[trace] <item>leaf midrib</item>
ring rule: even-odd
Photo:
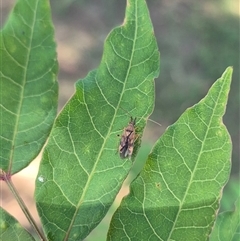
[[[131,56],[129,61],[129,65],[124,82],[123,89],[123,90],[121,93],[118,104],[116,108],[111,122],[110,127],[107,133],[106,138],[104,138],[104,141],[99,152],[99,154],[97,157],[96,162],[94,162],[94,165],[84,188],[83,191],[82,195],[76,207],[76,211],[75,211],[72,219],[68,229],[65,236],[64,241],[67,241],[69,237],[72,227],[74,223],[79,209],[84,200],[85,195],[91,182],[92,178],[93,177],[99,161],[105,146],[107,138],[110,135],[112,128],[116,115],[117,111],[119,108],[124,92],[126,84],[126,81],[128,78],[131,67],[132,60],[134,55],[134,51],[136,43],[137,35],[137,28],[138,24],[137,17],[137,8],[135,5],[135,27],[133,43],[133,48],[132,46],[133,51],[131,52]],[[97,83],[96,76],[95,78],[95,79]],[[137,5],[136,2],[135,0],[135,4]],[[124,27],[124,26],[125,25],[121,26]]]
[[[27,49],[28,50],[26,55],[27,55],[25,66],[26,66],[23,77],[23,82],[21,86],[20,100],[19,103],[18,110],[16,114],[16,122],[13,134],[12,145],[9,161],[8,173],[10,174],[12,169],[13,164],[14,148],[14,144],[16,140],[17,133],[18,133],[20,117],[20,114],[23,107],[22,103],[23,103],[24,92],[25,90],[24,86],[26,85],[27,80],[26,75],[27,77],[27,72],[29,63],[29,59],[31,51],[32,45],[33,36],[34,30],[34,26],[36,22],[36,11],[38,3],[38,1],[37,0],[35,8],[31,8],[32,12],[34,13],[33,15],[33,19],[30,38],[29,45]],[[30,24],[29,25],[30,27]]]
[[[212,124],[212,119],[213,121],[215,111],[219,103],[219,99],[222,94],[223,85],[221,85],[221,91],[219,91],[219,94],[217,100],[215,101],[215,105],[213,109],[212,114],[210,119],[209,124],[207,127],[207,130],[202,142],[201,148],[199,152],[198,159],[197,157],[196,165],[195,165],[193,170],[191,174],[191,178],[190,179],[189,184],[186,189],[185,193],[183,197],[182,202],[181,201],[179,207],[175,220],[175,222],[173,222],[173,225],[169,233],[168,239],[166,240],[171,240],[171,237],[174,231],[175,226],[177,222],[177,220],[182,210],[182,207],[189,192],[188,192],[192,183],[193,179],[195,175],[196,170],[198,166],[199,160],[200,160],[202,151],[205,144],[206,138],[207,140],[208,133]],[[204,101],[206,101],[206,97],[205,96]],[[211,91],[208,93],[209,95],[212,90],[209,90]],[[196,105],[203,104],[201,103],[200,103]]]

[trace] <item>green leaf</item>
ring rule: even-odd
[[[228,181],[228,182],[224,188],[222,198],[220,204],[220,212],[229,211],[227,210],[232,210],[233,206],[233,200],[238,200],[236,199],[240,198],[240,177],[238,176],[231,175],[229,180]]]
[[[130,195],[123,200],[119,208],[115,213],[112,219],[108,236],[108,240],[175,240],[179,241],[184,240],[207,240],[213,226],[216,216],[223,187],[226,183],[230,175],[231,143],[230,137],[222,121],[222,117],[225,111],[232,73],[232,68],[228,68],[221,77],[211,88],[206,97],[193,107],[186,110],[176,123],[169,127],[160,139],[156,143],[149,157],[143,170],[140,174],[133,182],[130,189]]]
[[[0,209],[0,240],[5,241],[31,241],[35,239],[21,226],[17,220],[4,210],[1,207]]]
[[[102,220],[112,203],[131,167],[140,143],[142,132],[146,122],[146,118],[152,113],[154,102],[154,79],[159,73],[159,54],[147,8],[144,0],[129,0],[127,6],[124,24],[111,32],[105,42],[103,58],[98,69],[91,72],[85,79],[77,81],[75,94],[62,111],[57,119],[45,150],[36,181],[36,189],[35,193],[38,211],[46,234],[51,240],[81,240],[86,237],[93,228]],[[138,134],[133,156],[129,159],[121,159],[117,152],[121,133],[128,124],[130,117],[126,110],[134,117],[137,117],[137,130]]]
[[[210,241],[217,241],[215,240],[222,241],[236,241],[240,240],[240,197],[236,202],[235,207],[236,207],[234,211],[228,211],[221,213],[218,215],[216,223],[210,237]]]
[[[1,31],[0,36],[0,113],[1,117],[0,122],[0,137],[1,155],[0,168],[9,174],[13,174],[19,171],[28,165],[38,154],[45,142],[51,129],[57,110],[57,98],[58,86],[56,80],[57,69],[56,52],[56,45],[53,39],[53,28],[50,16],[50,8],[48,0],[34,0],[30,1],[24,0],[19,0],[16,4],[5,26]]]

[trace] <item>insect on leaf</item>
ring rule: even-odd
[[[135,140],[137,137],[135,133],[135,130],[136,118],[133,119],[131,116],[131,119],[128,125],[124,130],[121,137],[120,142],[119,149],[119,153],[121,158],[127,158],[131,157],[133,153],[134,145]]]
[[[140,135],[146,122],[146,118],[152,113],[154,102],[154,78],[158,76],[159,70],[159,53],[148,11],[145,1],[141,0],[130,0],[127,4],[125,20],[122,26],[114,29],[108,36],[105,42],[103,56],[99,68],[89,73],[87,77],[76,82],[76,91],[74,95],[61,112],[56,120],[54,127],[44,152],[38,175],[35,194],[37,202],[37,206],[42,222],[45,233],[53,240],[83,240],[98,223],[102,220],[115,198],[132,165],[132,161],[127,158],[123,159],[116,153],[119,147],[120,136],[129,122],[129,117],[122,108],[126,109],[132,114],[133,118],[138,117],[136,125]]]
[[[222,118],[225,112],[232,74],[232,68],[229,67],[220,78],[213,85],[206,96],[198,103],[184,112],[177,122],[170,126],[157,142],[148,158],[143,170],[139,175],[132,183],[130,189],[130,193],[122,202],[112,219],[108,236],[108,240],[175,240],[181,241],[190,240],[207,240],[215,221],[223,188],[229,178],[231,165],[231,140],[228,131],[222,122]]]

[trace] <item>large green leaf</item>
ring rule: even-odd
[[[147,118],[153,110],[154,100],[154,78],[159,74],[159,54],[147,8],[144,0],[129,0],[127,6],[126,17],[123,25],[113,30],[105,41],[104,52],[100,66],[96,71],[92,71],[86,78],[77,82],[75,94],[61,112],[56,121],[48,143],[45,149],[36,182],[36,198],[38,211],[46,234],[52,240],[82,240],[102,219],[112,203],[130,169],[140,142],[143,129]],[[117,152],[120,139],[117,135],[122,133],[123,128],[127,126],[130,119],[126,109],[133,117],[137,117],[137,129],[138,135],[132,159],[121,159]]]
[[[58,86],[56,80],[57,67],[56,54],[56,45],[53,39],[53,29],[50,17],[50,8],[48,0],[34,0],[30,1],[24,0],[19,0],[11,13],[7,22],[0,34],[0,139],[1,152],[0,167],[1,169],[10,174],[16,173],[26,166],[37,156],[48,136],[56,115],[57,105],[57,90]]]
[[[19,223],[17,220],[8,213],[1,208],[0,209],[0,240],[3,241],[33,241],[34,239]]]
[[[227,211],[219,214],[217,218],[217,220],[212,233],[211,232],[210,240],[213,241],[239,241],[240,239],[240,196],[236,202],[235,209],[234,211]]]
[[[223,187],[227,181],[230,173],[231,145],[230,137],[225,127],[222,122],[222,117],[225,111],[230,85],[232,73],[232,68],[228,68],[219,80],[216,81],[209,91],[206,97],[193,107],[186,110],[176,123],[169,127],[161,138],[158,140],[149,156],[144,169],[131,185],[131,190],[129,195],[122,202],[119,208],[115,213],[113,217],[108,235],[108,240],[175,240],[179,241],[194,240],[207,240],[213,226],[216,216]]]

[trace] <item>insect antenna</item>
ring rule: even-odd
[[[151,122],[156,124],[160,126],[163,126],[161,124],[149,118],[147,120],[151,121]]]
[[[161,124],[149,118],[146,120],[149,121],[158,125],[161,126]],[[121,109],[125,111],[125,112],[129,114],[130,117],[131,115],[129,112],[129,111],[126,110],[120,106]]]

